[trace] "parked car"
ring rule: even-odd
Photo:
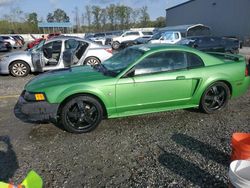
[[[10,36],[0,36],[0,40],[2,41],[9,42],[11,44],[12,48],[16,48],[17,46],[16,42],[14,38]]]
[[[36,45],[40,43],[42,40],[46,40],[50,39],[54,37],[57,37],[61,35],[61,33],[51,33],[46,36],[44,35],[40,38],[36,38],[33,36],[32,36],[34,39],[34,41],[29,42],[27,45],[27,49],[31,49],[32,48]]]
[[[201,36],[197,37],[189,37],[184,39],[179,42],[179,44],[181,44],[196,48],[197,49],[203,51],[217,52],[234,53],[238,53],[240,45],[238,40],[237,39],[233,39],[221,37],[207,36]]]
[[[46,39],[42,38],[36,38],[35,40],[28,43],[27,45],[27,49],[31,49],[32,48],[40,43],[42,43],[40,42]]]
[[[15,37],[19,39],[20,40],[21,40],[23,46],[25,43],[25,42],[24,38],[20,35],[13,35],[13,37]]]
[[[161,32],[161,31],[157,33],[148,41],[148,43],[153,44],[175,44],[179,42],[182,38],[181,33],[178,31],[165,31]]]
[[[27,51],[21,51],[17,52],[9,53],[5,55],[0,58],[0,74],[10,74],[17,77],[22,77],[27,75],[31,72],[41,72],[63,68],[66,66],[76,66],[88,64],[93,65],[97,64],[103,61],[112,56],[112,48],[105,46],[101,46],[95,43],[76,37],[59,37],[53,38],[47,41],[43,40],[38,45]]]
[[[145,44],[151,39],[152,39],[153,33],[154,32],[143,32],[144,35],[145,33],[145,35],[134,40],[125,41],[121,43],[119,49],[123,49],[134,45]]]
[[[15,44],[14,48],[22,48],[23,47],[23,43],[21,39],[19,37],[15,36],[10,36],[15,40]]]
[[[120,34],[122,35],[114,37],[113,37],[111,42],[112,48],[116,50],[120,48],[121,43],[127,41],[132,41],[136,39],[145,35],[148,35],[148,32],[146,31],[126,31]]]
[[[5,41],[1,41],[0,39],[0,51],[7,51],[7,52],[12,50],[12,47],[10,43]]]
[[[111,44],[111,41],[113,37],[117,36],[117,34],[121,33],[118,31],[119,32],[115,31],[114,31],[112,32],[107,32],[97,33],[95,34],[91,37],[89,39],[99,44],[103,45],[107,45]]]
[[[62,127],[69,132],[78,133],[88,132],[96,128],[103,118],[113,118],[157,112],[187,108],[199,108],[206,113],[213,113],[222,110],[227,104],[229,99],[237,97],[246,92],[250,85],[250,79],[244,56],[215,53],[210,55],[189,47],[172,45],[146,45],[142,46],[133,46],[115,54],[113,57],[94,67],[86,66],[71,68],[46,73],[35,78],[26,85],[18,101],[16,111],[26,115],[29,120],[49,120],[60,121]]]

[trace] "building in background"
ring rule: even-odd
[[[44,34],[45,33],[53,33],[57,32],[66,33],[73,33],[73,27],[72,23],[68,22],[41,22],[39,23],[38,24],[38,28],[42,30]]]
[[[170,8],[166,9],[167,26],[171,26],[189,24],[194,24],[199,23],[204,24],[210,27],[213,35],[222,36],[234,36],[239,38],[243,40],[250,38],[250,22],[247,20],[250,19],[250,0],[191,0],[186,2]]]

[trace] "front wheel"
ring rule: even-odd
[[[17,61],[13,63],[12,63],[10,67],[10,71],[11,75],[13,75],[15,77],[22,77],[27,76],[30,72],[30,68],[28,64],[22,61]]]
[[[120,47],[120,43],[118,41],[114,41],[112,44],[112,48],[115,50],[118,50]]]
[[[222,109],[226,106],[230,97],[230,90],[228,86],[225,83],[221,82],[216,82],[207,88],[203,94],[200,103],[200,109],[204,112],[210,114]]]
[[[78,96],[73,98],[66,103],[63,107],[61,113],[61,119],[63,127],[69,132],[76,133],[84,133],[89,132],[93,130],[98,126],[101,121],[103,117],[103,110],[102,106],[99,102],[99,101],[92,97],[82,95],[84,96]]]

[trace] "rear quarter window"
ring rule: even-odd
[[[189,68],[191,69],[196,68],[204,67],[204,63],[202,59],[198,56],[195,54],[191,53],[187,53],[188,67]]]

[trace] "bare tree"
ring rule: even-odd
[[[92,17],[92,13],[91,6],[87,5],[88,6],[85,6],[86,13],[85,16],[87,20],[88,28],[90,28],[91,24]]]

